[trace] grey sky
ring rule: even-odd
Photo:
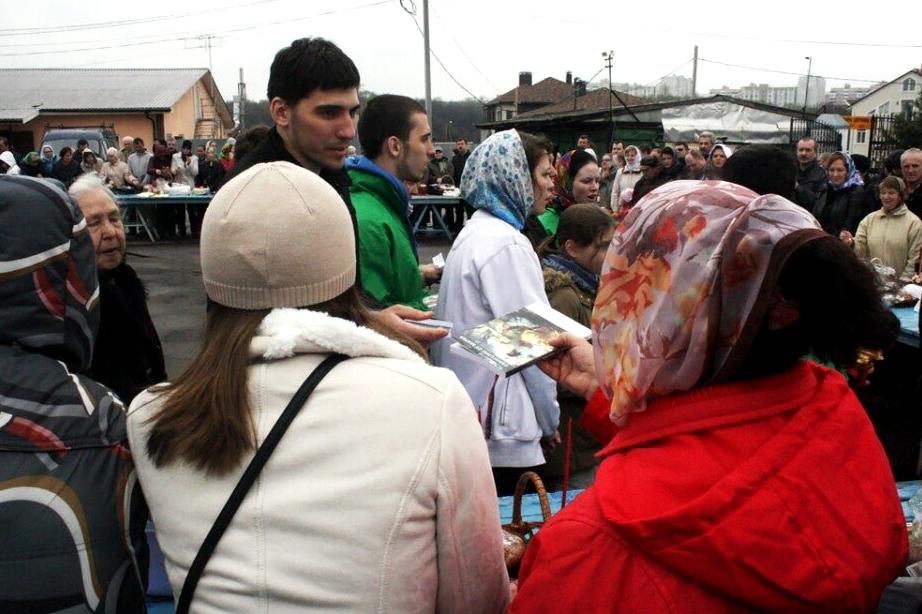
[[[918,35],[922,2],[890,4],[893,14],[887,16],[866,4],[795,1],[719,3],[704,1],[616,2],[595,0],[504,2],[500,0],[430,0],[431,47],[455,78],[478,97],[486,100],[515,86],[519,70],[532,71],[535,81],[550,75],[562,79],[567,70],[585,80],[606,78],[601,52],[614,49],[613,81],[651,84],[672,71],[691,77],[693,46],[699,44],[698,94],[723,85],[740,86],[751,82],[795,86],[798,75],[731,67],[714,62],[794,73],[806,74],[808,56],[813,56],[813,74],[827,77],[827,87],[891,79],[922,63],[922,40]],[[236,90],[238,68],[243,68],[250,99],[264,99],[269,66],[276,51],[297,37],[322,36],[337,42],[356,62],[367,90],[423,96],[423,47],[420,33],[398,0],[297,1],[293,0],[227,0],[223,3],[134,3],[125,1],[95,0],[89,3],[54,1],[5,3],[0,10],[0,67],[207,67],[207,53],[197,35],[215,34],[212,63],[220,91],[229,98]],[[468,96],[432,58],[433,96],[451,100]],[[119,22],[103,28],[61,32],[60,28],[100,22]],[[422,0],[415,0],[418,20],[422,24]],[[24,36],[23,28],[43,30]]]

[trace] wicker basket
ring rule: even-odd
[[[540,477],[535,472],[526,472],[520,476],[514,493],[513,504],[513,516],[511,522],[502,526],[504,541],[504,553],[507,569],[511,578],[516,577],[520,562],[524,555],[527,545],[537,528],[541,527],[551,516],[551,509],[546,490]],[[538,495],[543,517],[542,521],[523,521],[521,511],[522,499],[529,481],[534,485]]]

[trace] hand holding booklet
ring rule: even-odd
[[[499,375],[509,376],[558,351],[549,344],[549,340],[559,334],[569,332],[586,339],[590,338],[591,330],[545,304],[538,302],[464,331],[455,337],[455,342],[451,347],[452,352],[478,362]]]

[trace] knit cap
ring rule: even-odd
[[[208,298],[224,306],[250,310],[314,305],[337,297],[355,284],[356,272],[354,233],[349,212],[337,192],[315,173],[287,162],[270,162],[256,165],[229,181],[215,195],[204,216],[201,234],[200,250],[203,279]]]

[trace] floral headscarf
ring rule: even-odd
[[[788,255],[805,242],[825,235],[816,221],[806,210],[777,195],[760,196],[746,188],[727,182],[674,181],[658,189],[633,208],[619,228],[606,257],[592,319],[597,373],[611,404],[611,418],[622,425],[628,413],[643,411],[649,398],[690,389],[702,383],[722,378],[739,366],[763,320],[781,268]]]
[[[629,149],[633,149],[636,154],[633,163],[629,162],[626,155],[625,156],[625,161],[624,172],[640,172],[640,163],[642,156],[639,148],[633,145],[625,147],[624,153],[626,154]]]
[[[842,151],[839,151],[832,155],[842,156],[846,162],[847,172],[848,172],[846,180],[841,185],[837,185],[830,183],[834,191],[837,191],[849,188],[855,186],[863,186],[864,182],[863,178],[857,168],[850,154]]]
[[[525,219],[531,212],[534,204],[534,193],[532,177],[521,138],[516,130],[512,129],[493,134],[474,149],[465,165],[460,187],[463,199],[475,209],[484,209],[519,230],[524,227]]]
[[[563,155],[556,165],[555,191],[563,210],[576,203],[572,193],[575,176],[583,166],[590,163],[594,164],[598,164],[595,157],[586,150],[573,150]]]

